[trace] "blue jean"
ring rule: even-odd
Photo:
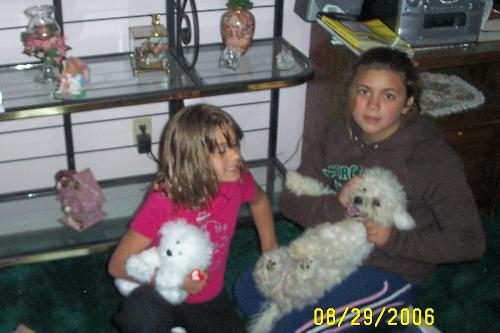
[[[389,308],[402,308],[412,304],[420,285],[413,285],[398,275],[386,272],[372,267],[362,266],[339,285],[331,290],[315,304],[307,306],[301,310],[295,310],[278,321],[272,333],[339,332],[337,331],[348,332],[373,331],[377,312],[384,307],[386,312]],[[257,289],[252,276],[253,266],[241,274],[237,279],[234,286],[234,298],[241,312],[249,319],[259,311],[264,299]],[[327,322],[327,309],[334,309],[336,313],[334,326],[331,321]],[[363,313],[370,315],[370,311],[373,315],[373,324],[363,324]],[[339,319],[347,306],[346,317],[341,326],[338,326]],[[351,316],[357,315],[357,309],[361,309],[361,316],[356,320]],[[368,312],[363,312],[363,308],[369,308]],[[395,327],[395,329],[404,329],[404,327]],[[350,325],[357,322],[361,325]]]

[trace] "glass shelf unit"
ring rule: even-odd
[[[104,109],[108,112],[113,112],[113,107],[170,101],[170,112],[175,112],[183,103],[183,99],[264,90],[271,90],[268,158],[257,161],[247,161],[258,182],[268,194],[272,202],[274,214],[279,214],[278,204],[283,182],[284,168],[276,157],[278,106],[278,89],[303,83],[313,77],[314,67],[310,60],[281,37],[255,40],[246,55],[241,58],[239,68],[235,70],[219,67],[219,58],[223,48],[222,44],[200,45],[197,63],[191,67],[185,66],[181,58],[172,53],[168,55],[170,62],[170,71],[147,72],[134,75],[129,53],[89,57],[83,59],[90,67],[92,79],[85,98],[80,100],[60,100],[53,98],[54,85],[33,82],[39,69],[37,64],[23,64],[0,67],[0,85],[2,89],[5,112],[0,113],[0,121],[59,115],[63,116],[66,144],[66,153],[69,169],[74,169],[74,156],[71,115],[76,112]],[[126,179],[99,181],[106,196],[104,209],[108,214],[108,218],[87,230],[79,233],[64,226],[57,221],[62,214],[54,189],[35,189],[21,193],[8,194],[0,196],[0,267],[10,265],[82,255],[107,249],[114,246],[125,230],[130,219],[145,193],[152,176],[145,175]],[[275,56],[284,48],[291,49],[295,62],[293,68],[284,72],[275,68]],[[249,215],[248,207],[243,207],[239,219],[240,223],[248,225]],[[189,57],[193,49],[183,48],[184,56]]]

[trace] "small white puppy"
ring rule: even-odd
[[[340,283],[358,268],[368,256],[373,248],[373,244],[367,241],[367,235],[362,220],[371,219],[374,223],[386,226],[393,226],[400,230],[408,230],[414,228],[415,222],[406,210],[406,195],[396,176],[386,169],[378,168],[365,169],[360,180],[349,194],[348,217],[340,221],[332,223],[326,222],[305,230],[301,236],[291,242],[288,247],[281,247],[262,256],[257,263],[253,275],[258,288],[267,299],[261,310],[251,323],[250,333],[270,333],[274,325],[282,316],[295,309],[300,309],[309,304],[314,304],[329,290]],[[299,195],[317,196],[333,192],[314,179],[289,171],[287,175],[286,185],[289,190]]]
[[[168,301],[172,304],[178,304],[184,301],[188,294],[182,287],[184,281],[190,273],[193,279],[200,278],[199,273],[208,267],[212,257],[213,246],[208,233],[182,219],[166,222],[160,230],[161,238],[158,246],[143,251],[138,254],[130,256],[126,263],[126,270],[129,276],[135,279],[138,283],[123,279],[115,279],[115,285],[122,295],[126,296],[141,283],[149,283],[156,271],[155,286],[156,290]]]

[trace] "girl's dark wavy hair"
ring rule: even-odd
[[[386,47],[379,47],[366,50],[353,65],[349,75],[346,77],[344,108],[344,118],[350,128],[351,121],[351,114],[352,102],[354,95],[354,89],[356,82],[359,78],[366,70],[373,69],[389,70],[401,76],[406,88],[407,98],[413,97],[413,102],[409,112],[420,113],[421,111],[420,101],[422,93],[422,83],[416,67],[406,53]]]
[[[238,147],[243,136],[243,132],[237,123],[229,114],[214,106],[205,104],[197,104],[182,109],[171,118],[167,124],[162,135],[160,151],[160,168],[154,186],[158,190],[162,190],[173,202],[176,207],[185,207],[193,209],[201,207],[207,207],[219,190],[219,181],[211,163],[211,154],[217,151],[217,143],[214,135],[219,131],[223,134],[229,147]]]

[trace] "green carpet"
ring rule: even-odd
[[[431,307],[435,310],[437,325],[444,333],[452,332],[483,333],[487,332],[496,333],[500,332],[500,209],[497,209],[496,220],[482,215],[483,223],[487,238],[487,251],[481,260],[465,264],[457,264],[441,265],[433,275],[428,279],[416,305],[422,308]]]
[[[106,273],[106,266],[110,253],[100,253],[83,257],[0,269],[0,333],[10,333],[19,323],[25,323],[38,333],[99,332],[117,332],[110,320],[120,299],[112,284],[112,280]],[[416,306],[435,308],[436,324],[443,332],[500,332],[500,250],[500,216],[495,220],[482,216],[488,237],[488,251],[483,259],[475,263],[442,266],[427,282]],[[226,275],[226,285],[231,286],[238,273],[258,258],[258,242],[255,230],[251,228],[239,228],[234,237]],[[280,243],[286,243],[301,233],[299,228],[287,222],[281,221],[276,224]]]

